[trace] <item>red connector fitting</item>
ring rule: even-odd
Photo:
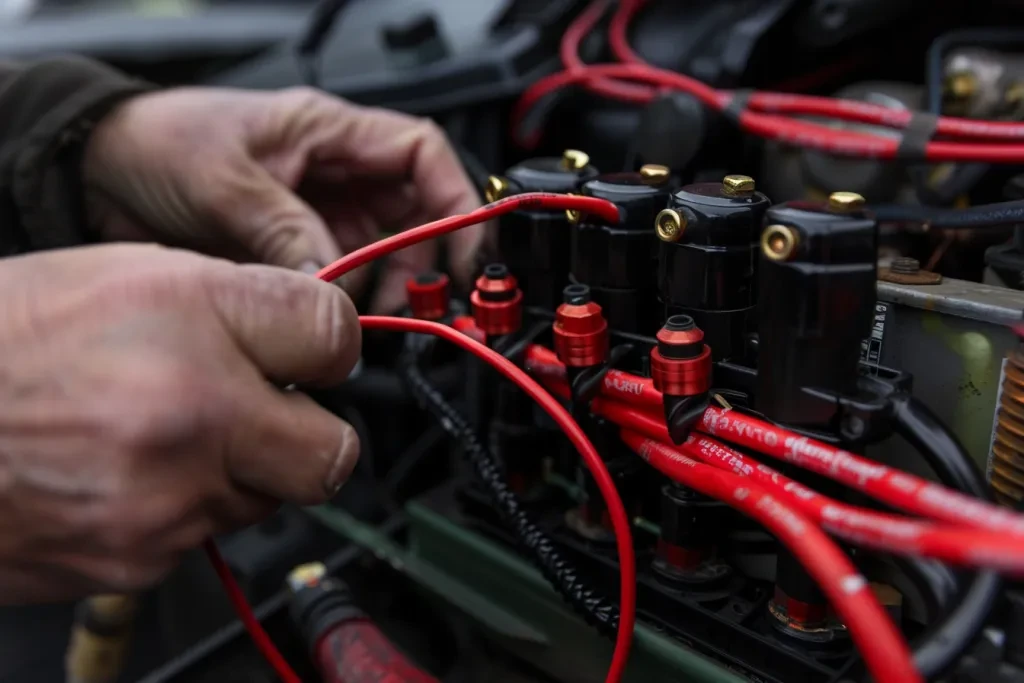
[[[603,316],[601,306],[592,301],[589,286],[580,284],[566,286],[563,292],[564,302],[557,310],[553,327],[554,345],[557,356],[567,368],[585,368],[599,365],[607,359],[609,348],[608,324]]]
[[[506,266],[499,264],[492,264],[485,267],[483,275],[477,279],[475,291],[471,295],[470,300],[477,327],[488,337],[507,335],[519,330],[522,320],[522,302],[523,296],[515,277],[510,274]]]
[[[450,288],[450,280],[446,275],[434,272],[428,272],[409,279],[406,283],[407,299],[412,317],[424,320],[440,321],[449,313]]]
[[[665,325],[657,334],[657,347],[651,351],[651,375],[654,387],[666,396],[677,397],[697,396],[709,392],[711,385],[712,360],[710,348],[704,344],[704,333],[696,325],[691,317],[684,315],[677,315],[669,318]]]

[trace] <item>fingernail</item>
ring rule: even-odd
[[[317,274],[322,268],[322,266],[316,262],[312,261],[305,261],[299,266],[299,270],[304,273],[308,274],[313,275]]]
[[[354,429],[346,424],[344,428],[341,443],[324,485],[327,494],[331,499],[337,494],[352,474],[358,461],[360,450],[359,438]]]

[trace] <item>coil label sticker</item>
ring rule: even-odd
[[[876,302],[871,332],[870,336],[861,342],[861,361],[877,368],[881,363],[881,355],[888,316],[889,304],[882,302]]]

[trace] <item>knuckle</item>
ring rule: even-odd
[[[324,93],[313,87],[306,85],[298,85],[289,87],[281,91],[282,99],[290,105],[299,108],[314,106],[328,99]]]
[[[358,315],[353,304],[347,295],[336,286],[318,287],[316,307],[314,317],[314,335],[321,340],[329,361],[338,368],[338,373],[347,376],[361,353],[361,331],[358,322]]]

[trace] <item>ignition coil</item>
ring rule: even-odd
[[[570,255],[569,224],[564,214],[547,211],[533,211],[524,209],[507,214],[500,219],[498,229],[498,245],[502,260],[519,275],[526,305],[551,310],[558,305],[562,289],[568,282]],[[567,150],[561,158],[547,157],[526,160],[508,169],[503,176],[490,177],[485,192],[487,202],[493,202],[506,197],[527,192],[548,192],[564,194],[576,192],[582,184],[598,175],[598,170],[590,164],[589,158],[585,153],[575,150]]]
[[[754,180],[748,176],[729,175],[720,183],[702,183],[687,185],[671,196],[668,206],[656,217],[655,228],[660,241],[657,266],[659,290],[666,318],[681,313],[691,316],[704,332],[715,360],[738,358],[744,354],[747,333],[752,332],[753,315],[756,298],[756,271],[758,238],[764,215],[770,204],[766,196],[756,190]]]
[[[588,285],[596,302],[601,305],[612,329],[618,332],[653,335],[661,319],[657,297],[655,265],[657,239],[651,227],[657,215],[667,204],[671,188],[669,170],[663,166],[647,165],[638,172],[601,175],[585,183],[581,190],[582,195],[602,198],[618,204],[622,218],[620,224],[612,226],[602,223],[592,216],[570,211],[567,216],[574,227],[572,231],[571,276],[574,282]]]
[[[756,408],[773,421],[802,426],[829,427],[838,415],[838,397],[856,394],[862,340],[869,335],[876,297],[877,222],[864,208],[864,199],[854,193],[836,192],[825,202],[794,201],[768,209],[762,234],[758,305],[759,334]]]

